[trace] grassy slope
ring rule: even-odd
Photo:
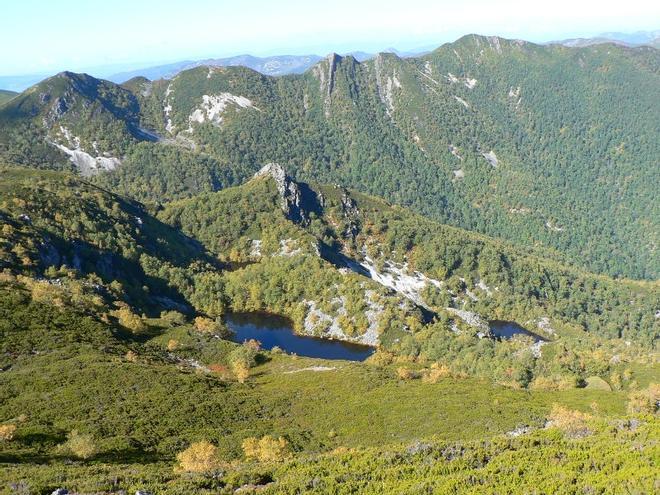
[[[19,93],[13,91],[5,90],[0,90],[0,105],[2,105],[7,102],[9,101],[19,94]]]
[[[350,454],[326,455],[277,467],[237,466],[232,472],[248,471],[248,480],[264,469],[280,481],[272,491],[302,489],[313,477],[321,477],[324,486],[334,486],[342,493],[370,484],[370,492],[382,491],[381,479],[392,489],[422,482],[455,484],[475,474],[493,489],[524,479],[549,473],[544,465],[553,455],[570,456],[572,463],[555,467],[555,471],[579,474],[578,459],[597,457],[605,470],[620,456],[612,451],[613,435],[606,431],[593,441],[563,442],[555,434],[534,434],[534,440],[479,442],[524,424],[540,426],[554,401],[588,412],[594,403],[605,417],[622,414],[624,394],[598,391],[532,392],[515,391],[472,380],[447,380],[437,384],[398,381],[391,369],[375,369],[368,365],[278,357],[254,370],[254,379],[249,385],[225,384],[211,377],[178,371],[171,366],[129,363],[88,353],[63,359],[56,355],[36,359],[3,376],[1,389],[21,391],[4,402],[1,417],[13,417],[28,410],[28,423],[20,428],[16,443],[26,445],[2,453],[4,464],[0,481],[8,483],[26,479],[31,487],[41,491],[61,486],[82,491],[106,484],[119,474],[117,489],[149,486],[163,493],[182,493],[174,487],[186,485],[186,478],[172,473],[173,454],[191,441],[206,439],[218,444],[223,457],[228,460],[239,455],[242,438],[270,434],[285,435],[302,457],[343,447],[361,449]],[[443,468],[442,462],[431,469],[423,456],[409,458],[412,465],[404,471],[398,445],[432,438],[441,444],[483,445],[494,459],[485,469],[489,476],[484,477],[476,460]],[[93,432],[102,450],[95,460],[66,467],[53,445],[64,440],[64,432],[74,428]],[[650,453],[640,452],[625,461],[626,470],[634,469],[635,476],[648,484]],[[336,371],[284,373],[312,365],[338,366]],[[643,444],[650,441],[645,428],[633,438]],[[198,477],[196,487],[210,486],[211,481]],[[345,476],[349,485],[342,488],[335,484]],[[627,446],[634,439],[616,438]],[[52,398],[47,402],[42,399],[45,392]],[[376,451],[361,448],[378,447]]]
[[[160,493],[204,493],[203,489],[228,491],[247,482],[278,481],[270,490],[309,491],[314,477],[318,491],[414,490],[424,477],[438,483],[459,483],[482,476],[478,459],[498,458],[486,467],[485,481],[493,478],[499,464],[530,466],[529,483],[534,483],[542,466],[557,456],[597,457],[605,453],[616,463],[635,463],[638,483],[647,483],[647,453],[612,452],[613,434],[606,429],[581,444],[564,444],[553,432],[539,433],[538,456],[530,460],[530,442],[518,439],[511,445],[497,441],[483,454],[479,442],[489,445],[490,439],[523,424],[540,427],[554,402],[584,411],[598,410],[601,416],[612,419],[624,413],[627,393],[592,390],[538,391],[513,390],[475,379],[446,379],[436,384],[396,379],[396,365],[382,367],[266,354],[245,386],[174,363],[164,348],[172,337],[188,346],[174,354],[198,359],[205,365],[227,362],[227,355],[236,345],[219,339],[195,337],[189,325],[167,329],[154,319],[151,330],[136,336],[85,311],[85,306],[74,299],[58,309],[51,303],[32,302],[28,292],[0,283],[0,337],[3,371],[0,375],[0,420],[4,423],[25,414],[13,441],[0,443],[0,490],[22,481],[35,493],[48,493],[60,486],[86,493],[148,487]],[[104,207],[85,221],[82,233],[89,236],[106,228],[91,229],[118,203],[112,218],[134,221],[134,212],[143,215],[144,231],[116,229],[126,247],[145,246],[162,235],[172,243],[166,257],[186,259],[190,252],[165,226],[117,198],[61,174],[15,171],[16,177],[5,183],[4,196],[29,198],[33,226],[74,236],[75,230],[58,230],[69,223],[38,216],[38,204],[45,211],[57,211],[48,201],[62,200],[59,179],[76,198],[69,217],[80,214],[74,206],[90,201]],[[277,466],[238,463],[219,478],[184,476],[173,472],[174,456],[191,442],[206,439],[216,443],[224,460],[241,458],[240,442],[247,436],[285,435],[296,452],[297,460]],[[439,471],[428,474],[429,456],[410,459],[414,466],[401,473],[401,464],[390,459],[406,459],[405,445],[430,438],[441,444],[458,442],[479,452],[451,466],[455,478],[440,478],[444,461],[434,464]],[[57,447],[73,429],[92,434],[100,451],[91,461],[70,463],[68,454]],[[624,446],[653,445],[644,428],[638,434],[621,439]],[[646,367],[632,376],[642,388],[657,375],[657,370]],[[233,207],[244,200],[238,189],[217,194]],[[267,206],[270,189],[260,180],[244,190],[261,193]],[[313,365],[337,366],[333,371],[286,373]],[[581,463],[560,467],[567,476],[575,476]],[[7,200],[14,217],[26,206]],[[382,208],[381,202],[364,199],[362,207]],[[359,448],[353,454],[329,453],[338,448]],[[251,233],[231,227],[222,237]],[[519,471],[509,471],[502,484],[519,478]],[[261,213],[264,224],[274,224],[272,215]],[[136,359],[125,357],[129,349],[138,355]],[[110,242],[91,236],[89,242]],[[214,246],[222,253],[229,246]],[[602,485],[606,471],[596,480]]]
[[[87,314],[74,302],[59,309],[49,302],[39,303],[10,283],[0,283],[0,339],[4,370],[0,375],[0,420],[19,424],[14,440],[0,444],[0,493],[11,493],[9,486],[22,483],[33,493],[49,493],[59,487],[80,492],[150,489],[160,493],[229,493],[245,483],[277,480],[269,489],[274,493],[308,492],[313,481],[318,493],[412,489],[424,482],[440,487],[478,479],[510,487],[513,481],[533,484],[548,461],[567,456],[578,460],[555,468],[567,476],[577,476],[586,457],[611,459],[594,481],[601,486],[612,462],[633,470],[637,486],[648,486],[648,451],[611,450],[615,438],[625,446],[639,445],[653,447],[654,423],[633,435],[614,437],[611,429],[603,428],[594,439],[566,443],[553,432],[534,434],[531,440],[489,440],[520,425],[541,426],[553,403],[588,412],[595,410],[609,421],[624,413],[626,393],[593,390],[539,391],[513,390],[475,379],[445,379],[436,384],[398,380],[394,367],[319,360],[264,353],[245,386],[178,364],[163,348],[175,337],[183,346],[173,354],[200,359],[201,364],[227,363],[227,355],[237,344],[198,335],[188,325],[166,329],[161,320],[150,320],[151,330],[136,336]],[[285,435],[296,453],[296,460],[279,465],[234,464],[220,477],[182,475],[174,472],[174,456],[192,441],[213,440],[226,462],[241,457],[241,442],[246,436]],[[58,447],[73,429],[93,435],[99,451],[92,460],[70,462],[68,453]],[[428,438],[435,447],[423,447],[424,455],[416,457],[406,452],[406,446]],[[642,388],[658,373],[647,370],[633,374]],[[465,449],[466,453],[454,464],[432,459]],[[326,372],[296,371],[318,365],[338,368]],[[341,453],[347,447],[357,452]]]

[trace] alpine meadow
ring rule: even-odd
[[[651,494],[660,491],[660,194],[660,32],[618,33],[547,43],[469,34],[433,49],[317,56],[292,25],[288,37],[301,55],[276,55],[246,19],[242,28],[265,45],[260,54],[192,59],[108,68],[106,78],[70,71],[59,72],[20,92],[0,89],[0,495],[369,494]],[[107,48],[108,40],[91,39],[78,55]],[[283,2],[282,11],[297,18],[291,2]],[[61,36],[84,43],[82,31]],[[171,21],[175,11],[148,14]],[[227,35],[208,31],[198,41]],[[23,8],[11,6],[9,19]]]

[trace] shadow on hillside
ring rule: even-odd
[[[81,460],[66,452],[59,453],[59,452],[44,453],[40,452],[0,452],[0,464],[44,464],[56,461],[70,461],[74,460],[78,462],[99,462],[107,464],[150,464],[160,462],[167,459],[164,456],[135,449],[126,449],[100,453],[86,460]]]
[[[67,266],[76,270],[83,275],[97,275],[105,285],[109,285],[116,281],[120,283],[126,295],[126,303],[139,308],[150,316],[157,316],[163,309],[174,310],[184,313],[192,313],[192,308],[182,293],[177,289],[169,285],[166,278],[146,274],[143,268],[137,260],[129,258],[119,253],[101,249],[86,241],[77,240],[73,242],[48,234],[48,252],[41,255],[43,268],[50,266]],[[95,287],[99,294],[107,298],[113,298],[111,294],[102,287]],[[190,257],[181,261],[181,266],[185,268],[188,264],[193,262],[197,258]],[[164,262],[170,261],[159,257]],[[199,259],[204,259],[201,254]]]

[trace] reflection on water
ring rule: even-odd
[[[232,340],[239,343],[250,339],[258,340],[264,349],[269,350],[276,346],[288,353],[294,353],[301,356],[328,359],[338,359],[354,361],[363,361],[373,353],[374,349],[370,347],[345,342],[298,335],[293,332],[292,323],[287,319],[273,314],[252,312],[254,313],[233,313],[226,315],[226,321],[228,326],[234,333]]]
[[[532,337],[535,342],[544,341],[546,340],[540,336],[530,332],[516,323],[509,321],[494,320],[489,322],[490,330],[494,336],[507,339],[511,338],[515,335],[526,335]]]

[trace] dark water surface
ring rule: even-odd
[[[246,340],[253,339],[258,340],[264,349],[269,350],[276,346],[288,353],[294,353],[300,356],[328,359],[337,359],[355,361],[363,361],[373,353],[374,349],[368,346],[353,344],[335,340],[330,340],[307,336],[301,336],[294,333],[291,322],[287,319],[276,315],[254,312],[256,313],[235,313],[227,314],[225,320],[228,326],[234,333],[232,340],[240,343]]]
[[[491,320],[489,324],[491,331],[494,336],[506,339],[510,339],[515,335],[525,335],[530,336],[537,342],[546,340],[538,335],[530,332],[515,322],[496,320]]]

